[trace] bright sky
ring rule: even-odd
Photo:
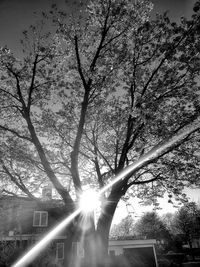
[[[117,224],[125,217],[130,213],[127,212],[129,211],[132,216],[133,214],[134,219],[136,220],[140,217],[146,212],[152,211],[153,207],[154,206],[141,206],[141,204],[139,204],[139,200],[135,198],[135,199],[130,200],[129,203],[131,204],[128,208],[128,210],[124,202],[121,201],[119,204],[113,220],[113,224]],[[177,208],[174,208],[172,204],[168,203],[168,199],[169,198],[165,197],[159,199],[160,207],[162,208],[161,210],[157,210],[158,214],[161,215],[169,212],[173,213],[177,211]],[[199,204],[200,204],[200,188],[196,189],[186,189],[185,192],[187,195],[189,199],[189,201],[193,201]]]

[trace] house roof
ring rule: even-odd
[[[1,200],[16,201],[27,201],[31,202],[44,203],[52,205],[61,206],[63,206],[63,203],[61,199],[47,199],[39,198],[33,199],[23,196],[14,196],[4,195],[0,195],[0,202]]]

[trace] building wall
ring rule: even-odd
[[[155,248],[156,240],[154,239],[150,239],[148,240],[110,240],[109,243],[109,255],[113,258],[117,258],[117,256],[121,256],[125,259],[132,265],[137,267],[141,266],[156,267],[158,266],[156,253]]]
[[[147,240],[110,240],[109,243],[109,254],[111,251],[115,251],[115,255],[122,255],[123,253],[123,249],[127,248],[131,248],[148,247],[154,247],[155,243],[156,245],[156,240],[154,239],[151,239]]]
[[[1,216],[0,225],[0,231],[1,235],[8,235],[9,231],[14,231],[15,234],[38,234],[46,231],[51,228],[59,222],[60,222],[65,215],[64,207],[59,204],[57,204],[55,200],[39,202],[25,198],[5,197],[0,199],[0,218]],[[37,227],[33,226],[33,221],[34,211],[48,211],[48,223],[47,227],[41,227],[37,226]]]

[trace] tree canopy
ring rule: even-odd
[[[65,12],[59,12],[54,5],[50,15],[57,33],[52,36],[43,32],[40,26],[32,26],[29,31],[25,31],[22,43],[25,56],[21,59],[16,59],[9,49],[3,47],[0,52],[0,70],[1,74],[0,97],[0,129],[1,145],[0,152],[2,187],[6,193],[22,193],[34,199],[40,187],[50,182],[64,202],[69,212],[75,208],[74,199],[79,197],[80,192],[88,186],[102,188],[127,166],[139,162],[126,176],[111,187],[102,197],[102,208],[97,225],[97,231],[103,231],[102,238],[107,239],[113,215],[121,197],[127,193],[156,202],[167,190],[170,200],[173,195],[183,201],[187,197],[181,192],[185,186],[199,185],[199,79],[199,2],[195,5],[194,14],[191,20],[182,19],[180,24],[170,22],[167,14],[157,15],[155,19],[150,20],[151,3],[146,0],[137,1],[125,0],[92,0],[81,10],[79,19],[67,18]]]
[[[134,221],[131,215],[129,215],[127,216],[121,220],[119,224],[115,224],[111,229],[110,236],[112,238],[116,238],[116,239],[121,237],[124,238],[129,238],[135,234],[134,227],[135,222]]]
[[[200,210],[198,206],[194,202],[190,202],[181,207],[175,215],[172,222],[174,232],[182,237],[182,241],[186,243],[187,245],[188,243],[191,249],[192,247],[192,241],[195,236],[199,234],[200,230],[199,221],[200,223]]]
[[[140,218],[136,224],[135,229],[135,230],[137,234],[138,235],[146,238],[149,239],[153,238],[157,240],[168,240],[170,239],[170,235],[169,232],[164,223],[161,219],[156,212],[147,212]]]

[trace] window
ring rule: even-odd
[[[61,260],[64,259],[64,243],[56,243],[56,258],[57,260]]]
[[[77,256],[81,258],[85,257],[84,256],[84,251],[83,244],[80,242],[72,242],[72,252],[73,256]]]
[[[115,256],[115,250],[110,250],[109,253],[110,256]]]
[[[48,224],[48,212],[46,211],[34,211],[33,222],[33,226],[40,227],[46,227]]]

